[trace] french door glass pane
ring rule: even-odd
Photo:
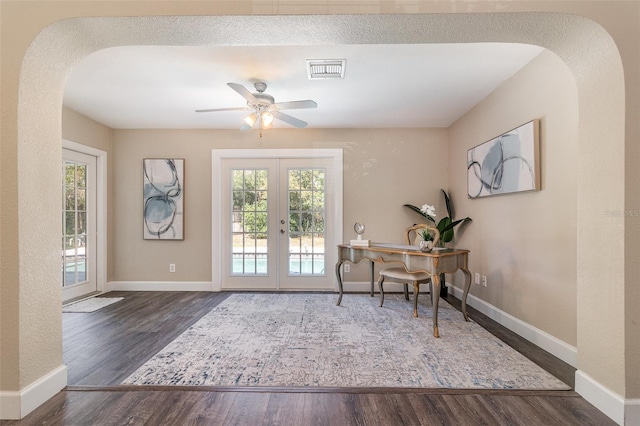
[[[267,275],[268,271],[267,264],[267,251],[268,198],[267,187],[268,171],[260,169],[233,169],[232,174],[232,192],[231,231],[233,236],[232,241],[232,265],[231,270],[233,275]]]
[[[62,285],[66,286],[87,281],[87,276],[86,266],[87,246],[86,198],[87,196],[86,181],[87,165],[70,161],[64,161],[63,166],[62,191],[63,196],[62,205],[63,228],[62,233],[62,252],[63,280]]]
[[[324,227],[325,201],[325,169],[288,169],[288,202],[289,236],[288,240],[289,248],[289,275],[325,275],[325,231]]]

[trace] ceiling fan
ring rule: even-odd
[[[307,127],[308,123],[284,113],[280,111],[292,109],[317,108],[317,103],[312,100],[302,100],[276,103],[274,97],[264,92],[268,86],[263,82],[255,82],[254,85],[257,93],[252,93],[240,84],[230,82],[226,84],[246,99],[247,103],[246,107],[225,108],[211,109],[200,109],[195,112],[212,112],[241,110],[252,111],[249,115],[244,118],[244,123],[239,130],[248,130],[253,128],[257,125],[260,130],[267,129],[271,127],[274,118],[285,122],[297,128],[302,128]]]

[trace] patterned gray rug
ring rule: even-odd
[[[464,388],[523,389],[570,389],[566,385],[496,338],[474,322],[465,322],[461,313],[444,301],[440,303],[439,318],[440,339],[432,337],[431,309],[428,295],[421,297],[418,319],[412,316],[412,304],[399,295],[388,295],[382,308],[378,307],[380,299],[358,294],[345,294],[341,306],[336,306],[337,294],[247,294],[233,295],[201,319],[127,378],[123,384],[147,385],[274,386]]]

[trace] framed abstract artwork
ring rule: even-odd
[[[467,155],[467,185],[469,198],[477,198],[495,195],[526,191],[540,191],[539,136],[539,120],[533,120],[495,138],[468,150]]]
[[[184,240],[184,159],[143,159],[143,238],[147,240]]]

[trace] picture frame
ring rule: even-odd
[[[143,163],[143,240],[184,240],[184,159],[160,158],[144,158]]]
[[[467,151],[467,180],[468,198],[479,198],[496,195],[530,191],[537,191],[541,190],[540,167],[540,149],[539,132],[540,120],[535,119],[472,148]]]

